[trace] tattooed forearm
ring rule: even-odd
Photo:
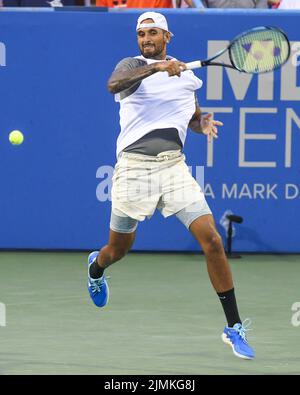
[[[108,90],[112,93],[118,93],[124,90],[129,88],[136,83],[153,74],[157,72],[158,70],[156,63],[151,64],[143,66],[130,70],[122,71],[115,71],[110,78],[108,82]]]

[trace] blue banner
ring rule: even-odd
[[[134,28],[139,12],[133,10],[125,12],[17,12],[9,11],[0,13],[0,154],[1,158],[0,235],[0,248],[33,249],[97,249],[107,242],[109,230],[111,177],[115,160],[115,145],[119,130],[118,106],[113,97],[107,90],[106,83],[117,62],[124,57],[139,55]],[[300,203],[300,49],[299,12],[270,11],[164,10],[174,36],[167,52],[185,62],[203,59],[221,49],[236,35],[252,27],[263,25],[277,26],[285,30],[292,44],[292,53],[289,62],[280,70],[259,76],[245,75],[233,70],[214,67],[200,69],[195,72],[205,83],[197,95],[203,111],[213,112],[215,117],[225,124],[219,131],[219,138],[209,145],[203,136],[189,132],[185,148],[187,162],[194,176],[198,179],[204,165],[204,189],[221,235],[225,237],[225,231],[219,222],[227,210],[244,217],[243,223],[236,226],[233,248],[240,251],[259,252],[300,252],[299,219]],[[157,212],[152,219],[139,224],[134,250],[199,250],[197,243],[176,218],[163,219]],[[8,140],[9,132],[17,129],[23,132],[25,139],[21,146],[12,146]]]

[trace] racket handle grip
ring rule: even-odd
[[[202,65],[201,61],[196,61],[187,63],[186,62],[187,70],[197,69],[195,68],[201,68],[202,66]]]

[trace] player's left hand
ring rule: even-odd
[[[212,119],[211,120],[212,114],[206,114],[201,117],[201,123],[202,133],[205,135],[207,135],[208,142],[211,142],[212,138],[218,138],[218,131],[217,126],[223,126],[223,123],[219,121]]]

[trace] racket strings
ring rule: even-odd
[[[281,31],[263,28],[261,30],[249,32],[245,35],[241,36],[231,45],[230,50],[231,59],[233,64],[237,69],[250,73],[254,73],[265,72],[273,70],[285,63],[289,56],[289,45],[285,36]]]

